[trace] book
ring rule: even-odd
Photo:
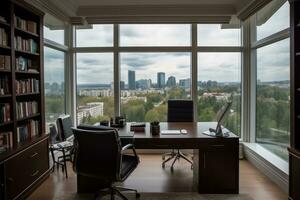
[[[8,103],[1,103],[0,106],[0,123],[6,123],[11,121],[11,120],[10,104]]]
[[[17,142],[20,143],[25,141],[38,135],[39,133],[39,121],[35,120],[31,120],[25,124],[21,126],[17,127]]]
[[[10,70],[11,68],[11,57],[6,55],[0,55],[0,69],[5,70]]]
[[[14,14],[14,19],[15,25],[16,27],[21,29],[25,31],[31,32],[32,33],[37,34],[37,23],[33,21],[27,20],[22,19],[22,18],[15,15]]]
[[[8,34],[7,34],[5,29],[1,28],[0,29],[0,45],[3,46],[8,46]]]
[[[16,105],[17,119],[20,119],[34,115],[38,113],[38,103],[34,101],[28,101],[26,102],[17,102]]]
[[[3,95],[5,95],[10,94],[9,85],[9,80],[7,75],[0,75],[0,96]]]
[[[14,40],[15,44],[15,48],[20,51],[23,51],[31,53],[37,53],[38,51],[38,46],[36,42],[32,39],[25,39],[20,36],[15,36]]]
[[[15,67],[16,71],[32,72],[32,69],[34,72],[38,72],[38,69],[37,71],[39,64],[38,66],[38,61],[32,60],[21,56],[16,58],[16,65]]]
[[[13,139],[12,132],[0,132],[0,153],[7,151],[9,149],[13,148]]]
[[[0,16],[0,22],[8,23],[6,22],[8,21],[4,18],[6,17]]]
[[[32,78],[30,79],[26,79],[18,80],[14,81],[16,82],[16,94],[21,94],[34,93],[38,93],[39,91],[39,80]]]

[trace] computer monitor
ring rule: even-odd
[[[227,135],[222,132],[222,124],[226,118],[226,117],[230,111],[231,105],[232,105],[232,101],[230,101],[225,104],[227,105],[222,106],[222,107],[218,112],[216,116],[217,125],[215,129],[214,128],[210,128],[209,131],[205,131],[204,134],[213,136],[217,136],[224,137],[228,136],[228,133]]]

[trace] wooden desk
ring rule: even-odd
[[[149,123],[146,124],[145,133],[134,133],[134,144],[137,149],[194,149],[194,157],[193,180],[194,190],[200,193],[230,193],[235,194],[239,193],[239,137],[231,133],[229,138],[218,138],[207,136],[202,133],[210,128],[215,127],[217,123],[211,122],[204,122],[196,123],[192,122],[190,123],[160,123],[160,130],[173,130],[186,129],[188,133],[185,135],[164,135],[152,136],[150,133]],[[130,131],[130,122],[125,127],[118,130],[121,135]],[[78,188],[78,192],[85,192],[85,189],[81,187],[79,183]],[[121,138],[122,142],[133,139],[132,138]],[[77,180],[83,183],[87,183],[88,180]]]

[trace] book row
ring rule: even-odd
[[[37,48],[37,43],[32,39],[25,39],[19,36],[17,36],[14,38],[15,42],[15,47],[17,50],[24,51],[31,53],[37,53],[38,49]]]
[[[0,46],[8,46],[8,35],[5,29],[1,28],[0,29]]]
[[[0,22],[8,23],[7,22],[7,21],[5,17],[1,16],[0,17]]]
[[[7,75],[0,75],[0,96],[3,95],[5,95],[10,94],[9,85],[9,79]]]
[[[21,126],[17,127],[17,143],[23,142],[38,135],[39,133],[39,121],[34,120],[30,120],[29,122]]]
[[[16,27],[21,29],[32,33],[37,34],[37,23],[32,21],[26,20],[23,19],[15,15],[14,16],[14,22]]]
[[[24,79],[22,80],[16,80],[16,94],[21,94],[34,93],[38,93],[39,91],[39,80],[35,79]]]
[[[0,153],[2,153],[8,150],[9,149],[13,148],[13,139],[12,132],[0,132]]]
[[[33,60],[25,58],[20,56],[21,57],[16,58],[16,71],[30,71],[39,72],[35,69],[38,69],[38,61]]]
[[[17,115],[17,119],[20,119],[31,116],[38,113],[38,103],[34,101],[30,101],[26,102],[17,102],[16,105]]]
[[[1,69],[4,70],[10,70],[11,68],[11,57],[6,55],[0,55],[0,71]]]
[[[0,105],[0,123],[4,123],[9,122],[11,121],[11,117],[10,104],[8,103],[3,103],[1,104]]]

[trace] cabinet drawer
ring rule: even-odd
[[[48,159],[48,144],[47,139],[37,144],[24,151],[18,155],[8,160],[5,164],[6,171],[6,175],[7,195],[8,199],[12,199],[22,192],[38,178],[47,170],[49,166]]]

